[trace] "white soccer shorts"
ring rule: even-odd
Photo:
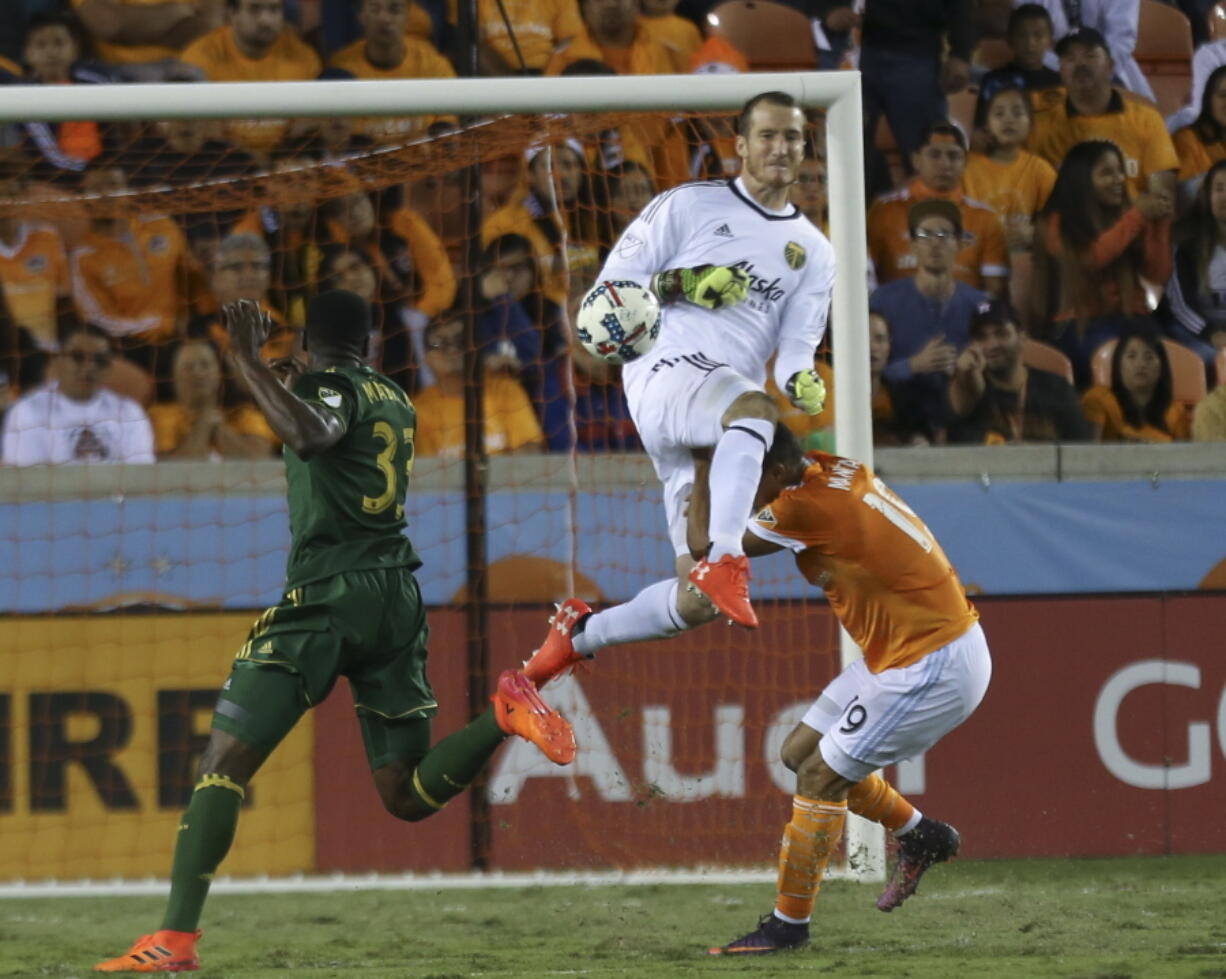
[[[663,497],[670,538],[677,556],[690,553],[686,541],[686,508],[694,480],[692,448],[713,447],[723,434],[721,419],[728,407],[741,395],[751,391],[762,392],[763,388],[728,366],[699,353],[660,357],[626,386],[627,401],[641,440],[663,486]]]
[[[977,621],[964,635],[908,667],[887,669],[877,674],[870,673],[862,659],[851,664],[832,680],[805,714],[803,723],[822,734],[819,749],[828,766],[846,779],[858,782],[879,768],[905,760],[932,748],[939,740],[969,717],[984,697],[991,675],[991,660],[984,632]]]

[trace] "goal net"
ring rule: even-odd
[[[31,89],[0,107],[6,146],[0,154],[0,366],[6,386],[5,460],[20,463],[116,461],[144,447],[158,462],[126,465],[17,465],[0,469],[0,793],[0,882],[163,877],[219,683],[261,611],[279,600],[288,541],[283,480],[275,446],[229,369],[219,306],[237,297],[260,301],[276,323],[266,355],[294,355],[310,297],[333,286],[364,293],[376,311],[371,361],[410,391],[419,407],[418,459],[406,507],[431,623],[431,676],[440,704],[435,739],[479,712],[498,672],[525,659],[542,638],[553,601],[574,593],[597,605],[622,601],[673,568],[656,479],[634,433],[616,374],[573,345],[569,317],[621,230],[651,195],[685,180],[735,174],[734,111],[754,93],[783,89],[813,111],[812,144],[829,167],[829,229],[841,264],[833,314],[839,449],[869,458],[859,77],[840,75],[771,75]],[[224,874],[260,875],[772,866],[794,779],[777,760],[782,740],[850,651],[825,605],[783,557],[755,565],[754,594],[764,625],[753,634],[715,624],[675,640],[606,650],[592,669],[550,685],[545,695],[573,721],[581,752],[572,767],[555,768],[524,742],[504,746],[482,784],[434,819],[408,827],[383,812],[370,781],[346,683],[308,716],[256,776]],[[149,422],[152,446],[86,414],[46,431],[20,406],[49,382],[91,398],[100,385]],[[882,835],[854,829],[845,870],[881,874]],[[100,120],[76,158],[56,121]],[[463,458],[472,432],[483,433],[489,461]],[[72,328],[83,321],[111,336],[99,346]],[[479,373],[483,397],[464,397]]]

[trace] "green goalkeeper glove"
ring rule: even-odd
[[[674,269],[659,273],[652,278],[651,288],[663,303],[670,303],[682,298],[707,309],[716,310],[736,304],[745,298],[749,289],[749,276],[741,269],[734,267],[706,265],[688,269]]]
[[[827,394],[825,384],[815,370],[810,369],[797,372],[787,383],[786,392],[792,403],[806,412],[810,416],[818,415],[824,408]]]

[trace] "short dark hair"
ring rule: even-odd
[[[964,230],[961,211],[958,205],[952,201],[942,198],[928,198],[911,204],[907,211],[908,229],[909,236],[914,238],[919,225],[925,219],[934,217],[949,221],[953,226],[957,234],[961,235]]]
[[[936,121],[925,127],[916,146],[917,151],[924,149],[935,136],[947,136],[953,138],[962,150],[966,151],[968,147],[965,133],[959,126],[949,121]]]
[[[82,48],[86,40],[86,35],[80,22],[70,11],[53,9],[33,14],[26,22],[23,46],[34,31],[49,27],[62,27],[71,35],[78,48]]]
[[[1114,58],[1104,37],[1098,30],[1090,27],[1082,27],[1063,36],[1055,45],[1055,51],[1058,57],[1063,58],[1073,46],[1079,46],[1091,49],[1098,48],[1104,51],[1113,63]]]
[[[305,331],[308,345],[317,350],[323,348],[336,351],[363,352],[372,326],[371,310],[369,304],[357,294],[344,290],[335,289],[317,295],[310,302],[307,310]]]
[[[563,76],[602,76],[617,75],[618,73],[613,67],[604,61],[593,58],[581,58],[569,63],[559,74]]]
[[[791,466],[802,465],[804,461],[804,452],[794,433],[781,422],[776,425],[775,435],[763,461],[763,470],[769,469],[777,465]]]
[[[461,307],[454,306],[432,318],[425,327],[422,334],[423,342],[428,343],[431,336],[439,330],[442,326],[457,323],[463,326],[465,313]]]
[[[1045,22],[1050,30],[1055,31],[1049,11],[1039,3],[1025,3],[1013,8],[1009,16],[1006,31],[1007,36],[1012,34],[1017,27],[1030,20],[1041,20]]]
[[[799,108],[797,101],[792,95],[781,91],[767,91],[756,95],[745,102],[738,116],[737,123],[737,133],[743,136],[748,136],[751,116],[754,109],[757,105],[764,103],[789,108]]]

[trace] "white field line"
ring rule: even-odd
[[[517,873],[505,872],[451,874],[338,874],[322,876],[307,876],[239,878],[217,878],[211,890],[217,894],[307,893],[370,890],[464,890],[489,888],[638,886],[658,884],[756,884],[774,882],[776,870],[752,870],[721,868],[691,868],[676,870],[652,869],[620,871],[538,871]],[[139,896],[165,895],[169,887],[168,880],[140,879],[19,881],[0,884],[0,898]],[[833,868],[827,879],[850,879],[854,876],[844,868]]]

